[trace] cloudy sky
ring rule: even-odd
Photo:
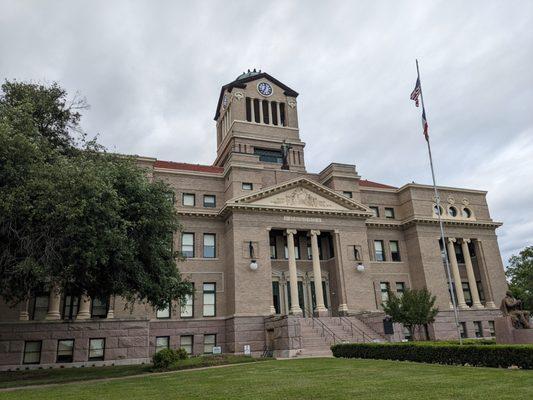
[[[498,231],[504,260],[533,240],[533,1],[272,1],[42,1],[0,1],[0,78],[61,83],[71,93],[80,92],[91,105],[82,122],[88,134],[99,134],[102,143],[113,151],[151,156],[166,160],[211,164],[215,154],[215,124],[213,118],[220,87],[250,67],[264,70],[299,92],[300,134],[306,144],[307,171],[318,172],[332,161],[356,164],[359,173],[365,178],[399,186],[407,182],[430,183],[427,154],[420,128],[419,111],[408,98],[416,77],[415,58],[419,59],[439,184],[487,190],[493,219],[506,223]]]

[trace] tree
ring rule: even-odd
[[[0,296],[14,304],[51,287],[57,287],[73,296],[86,294],[94,298],[106,298],[111,295],[123,296],[130,302],[145,301],[157,308],[164,308],[170,299],[183,300],[193,287],[182,279],[176,264],[177,253],[173,250],[172,235],[181,228],[173,202],[173,191],[166,183],[148,180],[145,171],[139,168],[132,159],[107,153],[95,140],[87,141],[79,128],[79,103],[68,102],[66,92],[55,84],[48,87],[34,84],[5,82],[0,99]]]
[[[393,293],[389,291],[389,300],[382,304],[385,313],[392,318],[393,322],[400,323],[408,329],[412,338],[415,338],[415,331],[420,332],[421,327],[434,322],[436,316],[438,312],[438,308],[434,306],[436,299],[427,289],[415,290],[406,289],[402,296],[397,296]]]
[[[524,309],[528,310],[533,312],[533,245],[525,248],[517,255],[513,255],[509,260],[509,264],[506,271],[506,275],[509,280],[509,288],[515,297],[522,300]]]

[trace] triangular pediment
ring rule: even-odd
[[[243,206],[243,207],[272,209],[308,212],[316,212],[354,214],[367,216],[372,213],[367,207],[339,194],[320,184],[305,178],[300,178],[267,188],[255,193],[237,198],[229,201],[227,205]]]

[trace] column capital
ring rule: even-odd
[[[462,238],[462,242],[468,244],[466,243],[470,243],[471,241],[471,239],[469,238]]]
[[[310,235],[313,236],[317,236],[321,234],[320,230],[310,230]]]
[[[293,235],[297,234],[297,230],[295,229],[286,229],[287,236],[288,235]]]
[[[447,238],[448,242],[448,243],[452,243],[452,244],[458,241],[457,240],[456,238]]]

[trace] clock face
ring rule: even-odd
[[[269,83],[265,82],[262,82],[257,85],[257,89],[260,94],[264,96],[268,96],[272,95],[273,91],[273,89],[271,85]]]

